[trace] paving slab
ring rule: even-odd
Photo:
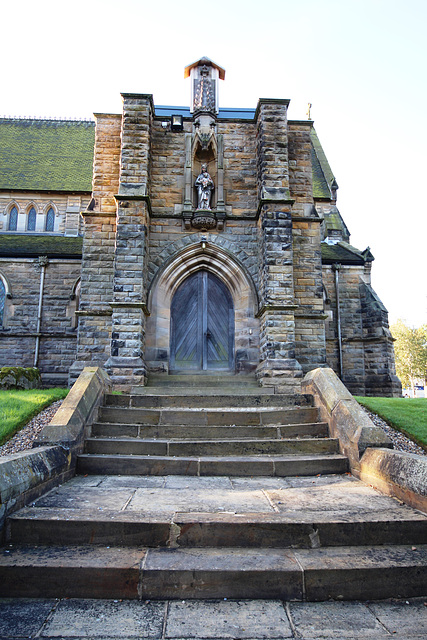
[[[291,509],[314,510],[353,511],[361,509],[365,511],[371,510],[377,512],[382,510],[399,509],[399,503],[394,499],[384,495],[362,483],[346,482],[331,484],[324,484],[320,486],[312,485],[308,487],[299,487],[274,490],[268,490],[267,494],[272,504],[280,511]],[[401,509],[402,515],[405,509]]]
[[[276,600],[212,600],[156,601],[76,599],[46,599],[0,598],[0,640],[30,638],[60,638],[64,640],[94,639],[99,640],[130,640],[156,638],[160,640],[209,639],[228,639],[232,638],[255,639],[342,640],[425,640],[427,633],[427,599],[417,599],[370,602],[343,602],[299,603]]]
[[[76,638],[82,637],[99,638],[105,637],[120,638],[136,637],[141,638],[161,638],[167,603],[163,602],[118,601],[78,600],[62,600],[43,630],[43,637]]]
[[[98,509],[118,510],[123,509],[134,493],[134,489],[123,488],[111,489],[113,488],[87,487],[77,487],[66,484],[58,488],[54,489],[42,497],[37,500],[35,504],[39,507],[51,507],[69,509],[87,508]]]
[[[57,600],[53,599],[8,599],[0,598],[0,638],[8,637],[12,638],[19,637],[34,637],[57,604]]]
[[[264,493],[260,491],[243,491],[212,488],[207,489],[206,486],[199,489],[183,488],[178,490],[166,488],[160,489],[137,489],[128,505],[126,510],[142,512],[146,510],[154,511],[158,513],[172,513],[180,511],[196,512],[200,511],[205,512],[272,512],[273,509]]]
[[[211,477],[207,476],[203,477],[195,476],[167,476],[165,479],[165,488],[172,489],[194,489],[210,491],[212,489],[218,489],[231,490],[235,488],[232,483],[232,479],[226,476],[219,476]]]
[[[256,638],[261,639],[284,638],[293,638],[292,630],[282,602],[266,600],[248,601],[221,601],[211,602],[197,601],[171,602],[169,608],[165,634],[165,638],[189,638],[194,639],[202,637],[207,638]]]
[[[372,638],[376,640],[380,637],[387,637],[387,631],[365,604],[358,602],[343,603],[339,602],[324,602],[320,603],[289,603],[290,616],[294,627],[300,638],[316,640],[338,638]]]
[[[369,604],[369,608],[385,628],[395,637],[395,634],[405,634],[409,635],[422,634],[427,638],[427,599],[424,601],[407,601],[402,604],[402,602],[378,602]]]
[[[154,487],[159,488],[165,486],[166,476],[129,476],[123,475],[121,476],[108,476],[103,479],[99,486],[103,489],[132,488],[152,488]]]

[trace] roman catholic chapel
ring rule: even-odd
[[[287,120],[288,99],[260,99],[255,108],[222,108],[218,98],[226,71],[205,57],[184,68],[191,95],[190,106],[156,106],[151,94],[123,94],[122,114],[95,114],[95,121],[1,118],[0,128],[0,366],[38,366],[45,384],[73,383],[85,366],[102,365],[119,389],[145,384],[151,374],[234,374],[256,376],[259,385],[298,391],[304,373],[319,367],[331,367],[353,394],[399,396],[402,389],[395,373],[393,344],[386,310],[371,285],[372,254],[369,248],[359,250],[350,244],[350,234],[337,207],[338,186],[311,120]]]

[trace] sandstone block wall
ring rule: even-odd
[[[0,258],[0,271],[7,279],[11,286],[12,297],[6,301],[4,325],[0,332],[0,366],[33,366],[35,353],[36,337],[39,336],[40,342],[38,365],[42,372],[43,384],[67,384],[68,370],[75,358],[76,342],[76,331],[73,327],[73,318],[69,311],[71,298],[76,281],[80,275],[81,264],[79,260],[50,260],[46,267],[45,275],[40,333],[36,334],[40,287],[40,270],[37,259],[16,259],[12,261]]]

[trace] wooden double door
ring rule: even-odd
[[[234,369],[234,309],[231,295],[227,287],[218,277],[207,271],[201,270],[188,277],[179,287],[173,296],[171,308],[171,353],[170,370],[186,372],[209,371],[226,371]]]

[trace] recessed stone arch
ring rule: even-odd
[[[151,284],[148,294],[147,305],[150,312],[146,327],[146,361],[150,371],[168,371],[170,354],[170,309],[173,296],[180,285],[187,277],[200,270],[205,270],[215,275],[227,286],[233,300],[235,317],[235,359],[237,372],[255,370],[259,359],[259,322],[256,316],[258,308],[258,298],[255,286],[249,273],[237,259],[227,251],[213,243],[201,241],[188,246],[175,253],[157,272]]]
[[[7,277],[0,271],[0,329],[3,329],[7,327],[7,322],[14,313],[14,309],[13,305],[10,301],[12,297],[11,285]]]

